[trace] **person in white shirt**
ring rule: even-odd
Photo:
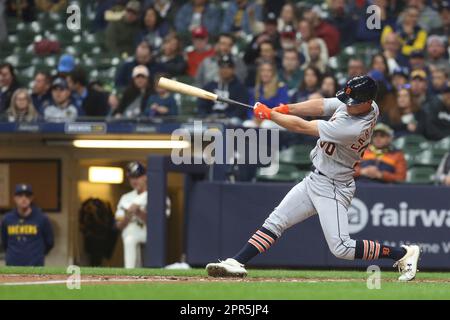
[[[120,198],[115,215],[117,228],[122,231],[122,237],[124,248],[124,265],[127,269],[141,267],[141,244],[146,244],[147,232],[146,224],[147,214],[146,208],[147,206],[147,179],[145,166],[135,160],[127,164],[126,171],[129,182],[133,190],[125,194]]]

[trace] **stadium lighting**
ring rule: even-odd
[[[124,180],[124,173],[122,168],[118,167],[105,167],[91,166],[88,172],[89,182],[94,183],[122,184]]]
[[[186,141],[168,140],[73,140],[73,146],[79,148],[97,148],[120,149],[181,149],[190,147],[190,143]]]

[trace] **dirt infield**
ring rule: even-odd
[[[240,278],[217,278],[193,276],[192,277],[172,276],[111,276],[85,275],[81,277],[82,284],[125,284],[148,283],[182,283],[191,282],[195,283],[208,282],[277,282],[300,283],[340,282],[365,282],[367,279],[343,278],[260,278],[256,277]],[[65,284],[68,278],[68,275],[27,275],[10,274],[6,275],[0,275],[0,285],[12,286],[27,285]],[[413,282],[428,283],[450,283],[450,279],[417,279]],[[383,279],[383,281],[392,282],[398,282],[394,279]]]

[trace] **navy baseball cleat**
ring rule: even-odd
[[[219,261],[219,263],[211,263],[206,266],[206,270],[209,276],[214,277],[239,277],[243,278],[243,277],[247,276],[247,272],[243,265],[234,259],[229,258],[224,261]]]

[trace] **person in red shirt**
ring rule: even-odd
[[[206,58],[214,55],[215,51],[213,47],[209,45],[208,40],[208,33],[207,29],[203,26],[199,26],[192,30],[192,37],[193,49],[187,53],[187,58],[188,68],[187,72],[191,77],[195,77],[198,69],[202,61]]]
[[[318,37],[324,40],[328,49],[329,55],[330,57],[334,56],[339,53],[340,47],[340,40],[341,36],[339,30],[333,25],[327,22],[321,18],[320,13],[320,7],[316,6],[311,9],[305,12],[303,16],[303,19],[310,23],[312,27],[313,25],[314,34]]]
[[[404,182],[406,178],[407,163],[402,151],[396,150],[391,146],[393,136],[393,130],[385,124],[379,123],[374,128],[372,142],[366,150],[360,163],[355,168],[355,176],[359,181],[393,183]]]

